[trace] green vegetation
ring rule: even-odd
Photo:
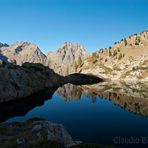
[[[120,65],[116,65],[112,68],[117,71],[121,71],[120,67],[118,66]]]
[[[111,73],[112,71],[112,69],[108,67],[104,66],[106,65],[100,64],[99,66],[103,69],[104,69],[106,73]]]
[[[113,52],[113,56],[114,58],[117,54],[117,52],[116,48]]]
[[[110,49],[109,51],[109,57],[113,56],[112,55],[112,53]]]
[[[97,52],[94,52],[92,55],[92,63],[95,64],[98,60],[99,56]]]
[[[124,41],[125,46],[127,46],[127,40],[125,38]]]
[[[120,53],[118,59],[118,60],[122,59],[123,56],[122,53]]]
[[[31,69],[35,71],[42,71],[46,68],[45,67],[43,64],[39,63],[29,63],[27,62],[23,64],[22,67],[24,68]]]
[[[131,74],[129,73],[132,71],[126,71],[123,75],[122,73],[121,79],[127,78],[125,77]]]

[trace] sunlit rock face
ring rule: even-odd
[[[76,43],[66,42],[55,52],[49,52],[47,55],[47,57],[49,61],[49,67],[53,69],[59,74],[63,75],[67,75],[73,73],[77,71],[77,67],[83,64],[84,60],[88,57],[88,54],[82,45]]]
[[[92,103],[94,103],[98,100],[96,99],[105,99],[110,101],[114,104],[119,106],[124,109],[130,112],[138,114],[144,116],[148,116],[148,85],[146,84],[140,83],[136,84],[120,83],[104,82],[102,83],[90,85],[76,86],[71,84],[67,84],[57,89],[58,94],[62,97],[64,101],[69,101],[82,99],[83,96],[87,95],[87,96]]]
[[[65,101],[77,100],[81,99],[81,98],[83,95],[83,90],[79,87],[71,84],[67,84],[59,88],[58,89],[57,91],[58,93],[64,100]]]
[[[35,63],[41,63],[45,65],[49,65],[48,64],[47,58],[35,44],[27,42],[17,42],[11,45],[7,46],[5,44],[0,48],[1,54],[2,55],[6,58],[8,62],[18,64],[16,65],[21,65],[26,62]]]
[[[119,83],[99,83],[101,84],[97,84],[89,86],[83,86],[83,90],[89,94],[90,98],[97,97],[97,96],[103,99],[105,99],[109,100],[116,105],[118,105],[122,108],[134,113],[144,116],[148,116],[148,85],[143,83],[135,84]]]
[[[107,80],[116,81],[137,82],[148,82],[148,31],[145,31],[138,34],[135,34],[127,38],[123,39],[119,42],[117,42],[111,47],[99,50],[93,53],[92,54],[85,62],[84,60],[84,64],[79,67],[78,70],[79,72],[87,74],[93,74],[103,78]]]

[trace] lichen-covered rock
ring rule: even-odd
[[[40,119],[31,119],[29,120],[21,123],[19,122],[9,124],[1,126],[0,127],[0,146],[1,148],[8,147],[18,147],[16,146],[25,147],[40,147],[43,145],[46,147],[51,146],[51,144],[59,144],[64,147],[67,145],[74,145],[75,143],[75,142],[71,136],[64,127],[63,125],[54,123]]]

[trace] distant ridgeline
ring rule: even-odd
[[[0,43],[0,58],[2,61],[9,62],[14,64],[21,65],[26,62],[35,63],[41,63],[46,66],[48,66],[55,71],[55,72],[64,76],[76,72],[95,75],[107,80],[112,81],[117,80],[115,81],[138,82],[144,82],[148,81],[148,31],[144,31],[144,32],[130,36],[127,38],[123,39],[119,42],[115,42],[113,46],[108,48],[99,50],[89,55],[83,47],[77,43],[65,42],[57,51],[53,52],[49,52],[46,54],[42,53],[40,49],[34,44],[26,42],[16,42],[15,44],[9,45]]]

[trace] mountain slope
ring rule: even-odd
[[[16,42],[16,43],[9,46],[1,46],[0,51],[1,51],[1,55],[5,56],[7,58],[8,62],[12,63],[16,63],[17,65],[21,65],[26,62],[35,63],[41,63],[45,65],[47,65],[47,58],[40,50],[36,45],[28,42]]]
[[[148,81],[148,31],[145,31],[139,34],[135,34],[125,39],[123,39],[119,42],[115,43],[114,46],[94,52],[78,69],[79,72],[84,73],[89,73],[105,78],[103,79],[114,80],[135,81]]]
[[[55,52],[49,52],[47,55],[47,57],[49,61],[49,67],[55,70],[55,72],[56,72],[63,75],[67,75],[76,71],[77,67],[81,65],[83,62],[88,56],[88,54],[84,48],[80,45],[76,43],[66,42]]]

